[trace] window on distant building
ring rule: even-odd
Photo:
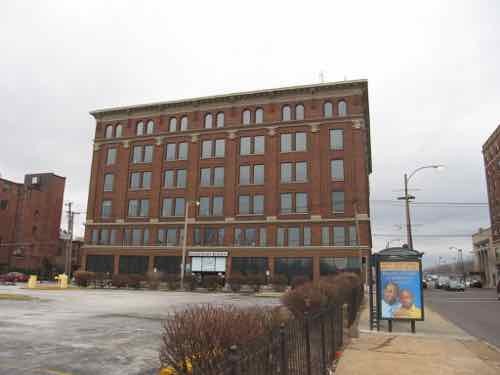
[[[200,185],[203,186],[220,186],[218,187],[224,186],[224,167],[216,167],[212,168],[206,167],[208,168],[201,168],[200,173]]]
[[[112,201],[110,200],[104,200],[103,202],[102,200],[101,213],[101,217],[104,218],[110,218],[112,213]]]
[[[135,228],[131,229],[125,229],[124,234],[124,243],[129,246],[132,245],[138,246],[143,245],[147,245],[149,242],[149,230],[147,229]],[[123,255],[120,259],[124,258]]]
[[[188,129],[188,118],[187,116],[183,116],[181,119],[180,130],[183,131],[187,131]]]
[[[239,185],[264,185],[264,164],[257,164],[255,165],[241,165],[239,169]]]
[[[212,197],[201,197],[199,201],[200,202],[199,211],[199,216],[223,216],[223,207],[224,201],[222,196],[216,196]]]
[[[264,195],[260,194],[256,194],[254,195],[240,195],[239,198],[239,206],[238,204],[239,210],[239,215],[264,215]]]
[[[220,158],[225,156],[225,140],[223,139],[218,139],[216,140],[206,140],[202,142],[202,159],[215,158]]]
[[[289,105],[286,105],[282,107],[282,121],[291,121],[291,109]]]
[[[211,113],[207,113],[204,118],[204,128],[207,129],[211,129],[212,127],[212,119],[213,121],[212,115]]]
[[[186,169],[179,169],[177,170],[166,170],[164,176],[164,187],[167,188],[185,188],[187,183],[187,173]]]
[[[108,139],[113,137],[113,127],[112,125],[108,125],[105,129],[105,138],[109,138]]]
[[[166,246],[177,246],[181,245],[183,238],[183,228],[160,228],[158,231],[158,244]]]
[[[311,246],[311,229],[308,225],[303,227],[279,227],[277,233],[277,246],[293,247],[296,246]]]
[[[265,147],[264,144],[265,140],[265,136],[256,136],[252,137],[240,137],[240,155],[264,154]]]
[[[154,146],[152,145],[139,145],[133,147],[132,161],[134,164],[141,163],[151,163],[153,159],[153,154]]]
[[[161,212],[162,217],[179,217],[184,216],[185,212],[185,202],[184,198],[164,198],[162,206],[162,214]]]
[[[130,176],[130,189],[133,190],[146,189],[150,189],[151,185],[152,172],[147,171],[149,172],[132,172]]]
[[[335,150],[343,150],[344,145],[343,138],[343,130],[341,129],[330,129],[330,149]]]
[[[106,165],[110,165],[115,164],[116,160],[116,148],[110,148],[107,150]]]
[[[255,112],[255,122],[256,124],[260,124],[264,122],[264,110],[261,108],[257,108]]]
[[[144,123],[141,121],[136,124],[136,135],[138,135],[139,136],[144,134]]]
[[[121,124],[119,124],[116,126],[115,133],[115,137],[118,138],[122,137],[123,128]]]
[[[333,117],[333,106],[331,102],[328,101],[323,104],[323,114],[325,118],[329,118]]]
[[[154,133],[154,121],[150,120],[147,122],[146,133],[146,134],[150,135]]]
[[[149,215],[149,200],[147,199],[133,199],[128,201],[128,216],[131,217],[148,217]]]
[[[242,113],[242,121],[243,125],[247,125],[251,123],[251,111],[249,109],[245,109]]]
[[[342,100],[338,102],[338,115],[341,116],[346,116],[348,112],[347,109],[347,105],[346,101]]]
[[[219,112],[216,119],[217,125],[216,123],[217,128],[222,128],[224,127],[224,123],[225,119],[224,112]]]
[[[304,118],[304,106],[301,104],[299,104],[295,106],[295,120],[303,120]]]
[[[304,132],[298,132],[292,133],[281,134],[281,152],[306,151],[307,149],[307,134]]]
[[[193,231],[193,238],[195,246],[224,246],[224,228],[220,227],[214,227],[210,226],[210,227],[204,226],[206,227],[195,227]]]
[[[169,123],[169,132],[176,132],[177,130],[177,119],[175,117],[171,117]]]
[[[234,246],[251,246],[253,247],[258,246],[266,246],[267,242],[267,231],[265,227],[236,227],[234,234]]]
[[[104,191],[107,192],[113,191],[114,181],[114,175],[110,173],[104,175]]]
[[[344,164],[343,159],[340,159],[336,160],[331,160],[331,179],[335,181],[343,181],[344,179]]]
[[[281,163],[281,183],[291,183],[295,182],[299,183],[308,182],[307,162],[296,162],[295,163],[289,162]]]
[[[180,143],[167,143],[166,146],[165,156],[165,160],[169,161],[180,160],[187,160],[188,156],[188,143],[186,142],[182,142]]]
[[[308,193],[280,193],[280,208],[281,214],[300,213],[308,213]]]
[[[333,191],[332,194],[332,211],[335,213],[343,213],[345,208],[345,195],[343,191]]]

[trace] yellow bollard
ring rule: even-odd
[[[31,289],[35,289],[37,286],[37,275],[30,275],[29,277],[28,284],[28,288]]]
[[[68,288],[68,277],[66,274],[62,274],[60,275],[58,280],[59,286],[62,289],[64,289]]]

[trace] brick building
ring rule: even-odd
[[[43,258],[51,258],[56,256],[58,244],[65,183],[65,178],[51,173],[44,173],[40,174],[29,174],[25,176],[24,183],[17,183],[4,179],[0,179],[0,268],[25,269],[35,270],[41,267]]]
[[[348,269],[359,270],[371,249],[371,237],[369,211],[369,175],[371,171],[370,131],[367,80],[358,80],[265,90],[92,111],[96,124],[85,237],[81,264],[90,270],[119,273],[141,273],[156,269],[165,272],[180,272],[185,209],[188,206],[187,255],[188,270],[195,272],[265,272],[314,277]]]
[[[486,177],[491,227],[491,240],[488,246],[483,245],[480,251],[475,249],[476,262],[481,266],[479,271],[484,272],[483,280],[485,284],[491,287],[495,286],[500,274],[500,124],[486,141],[482,148]]]

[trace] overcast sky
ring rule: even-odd
[[[256,1],[178,2],[156,1],[4,1],[0,5],[0,115],[3,130],[0,136],[0,172],[4,178],[21,181],[25,173],[51,171],[67,177],[65,200],[75,202],[77,210],[86,211],[94,122],[88,111],[99,108],[319,82],[319,72],[323,71],[327,81],[365,78],[369,80],[373,168],[371,186],[374,251],[383,248],[387,240],[401,238],[401,231],[396,226],[404,223],[404,209],[395,202],[403,183],[403,174],[423,165],[437,163],[447,165],[443,172],[428,170],[420,172],[410,181],[418,202],[488,202],[480,147],[500,122],[500,3],[496,1],[387,1]],[[433,264],[437,256],[445,256],[451,261],[454,255],[449,245],[471,250],[470,234],[479,227],[490,226],[487,206],[474,207],[434,206],[412,208],[416,249],[426,252],[426,264]],[[77,225],[82,233],[83,214]],[[442,237],[428,238],[429,233]]]

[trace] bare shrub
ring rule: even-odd
[[[200,373],[204,373],[214,366],[218,359],[233,345],[242,346],[251,342],[257,338],[265,337],[286,318],[278,309],[265,309],[261,308],[239,309],[234,306],[199,305],[177,312],[164,322],[162,340],[162,346],[160,350],[160,360],[163,367],[170,367],[176,370],[178,374],[188,374],[188,363],[193,366],[193,370],[198,369]]]
[[[308,282],[310,282],[310,279],[306,276],[295,276],[291,281],[291,283],[292,289],[296,289],[295,288]]]
[[[86,287],[95,279],[95,275],[93,272],[85,271],[76,271],[74,274],[75,281],[77,285],[82,287]]]
[[[243,284],[245,284],[246,280],[246,279],[241,273],[233,272],[227,280],[228,284],[229,282],[230,287],[233,292],[238,292],[240,291]]]
[[[273,286],[273,289],[278,292],[284,292],[288,284],[288,280],[286,276],[281,274],[276,274],[271,278],[270,282]]]
[[[139,289],[141,286],[141,282],[145,281],[146,279],[146,277],[144,275],[140,274],[129,274],[128,276],[129,280],[128,281],[128,285],[130,288]]]
[[[112,276],[112,285],[117,288],[122,288],[127,286],[129,282],[129,276],[126,274],[116,274]]]
[[[204,277],[202,282],[203,286],[204,287],[208,289],[210,291],[216,291],[220,284],[220,279],[218,276],[214,275],[208,275]]]
[[[266,279],[265,275],[261,274],[248,274],[246,278],[246,283],[255,291],[253,292],[258,292],[260,289],[261,285],[265,285]]]
[[[162,274],[159,272],[148,272],[146,275],[147,284],[149,289],[154,290],[158,290],[159,288],[162,277]]]
[[[171,290],[178,290],[180,287],[180,276],[176,274],[165,274],[163,278],[163,279],[167,284],[168,289]]]

